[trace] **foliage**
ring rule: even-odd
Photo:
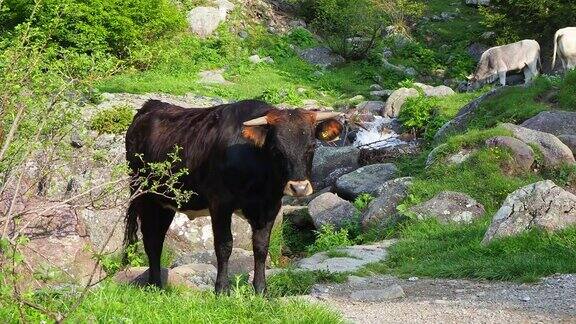
[[[393,24],[407,32],[407,19],[422,15],[422,6],[418,3],[401,0],[388,1],[374,0],[361,0],[352,2],[344,0],[301,0],[302,14],[317,32],[323,37],[333,50],[345,57],[355,59],[364,58],[375,44],[376,38],[380,36],[384,26]]]
[[[368,206],[375,198],[375,197],[370,194],[366,193],[360,195],[354,200],[353,204],[356,209],[360,212],[364,211]]]
[[[544,77],[540,77],[535,80],[533,84],[526,88],[521,86],[504,89],[499,95],[492,97],[483,102],[475,112],[469,123],[469,128],[474,128],[481,129],[493,127],[499,123],[510,122],[508,123],[520,124],[524,121],[534,116],[548,108],[547,104],[539,100],[539,96],[553,88],[553,82],[549,79]]]
[[[566,73],[561,83],[559,92],[558,97],[558,103],[561,109],[571,111],[576,111],[576,71],[573,70]]]
[[[326,271],[307,271],[287,269],[271,276],[267,278],[267,294],[271,297],[296,296],[309,294],[314,284],[321,283],[340,283],[345,282],[347,276],[344,274],[331,273]]]
[[[125,265],[122,264],[122,253],[118,253],[101,255],[95,255],[95,257],[100,263],[103,269],[109,276],[113,275],[120,270],[123,266],[136,267],[148,266],[148,259],[145,253],[141,242],[136,242],[138,243],[128,246],[126,249],[128,263]],[[171,267],[174,258],[174,254],[167,245],[163,247],[160,262],[162,267]]]
[[[163,290],[152,288],[145,289],[117,284],[107,281],[89,292],[76,311],[67,318],[71,322],[107,322],[170,323],[197,322],[221,323],[225,322],[246,323],[257,323],[268,322],[272,319],[279,322],[302,323],[342,323],[341,318],[330,310],[319,305],[310,305],[298,300],[286,301],[278,299],[268,299],[255,295],[247,289],[239,289],[232,292],[230,296],[217,296],[210,292],[198,292],[176,287]],[[61,290],[51,290],[31,294],[34,301],[40,304],[61,310],[71,309],[77,296],[73,291]],[[12,303],[6,303],[4,299],[0,299],[0,318],[7,322],[20,322],[20,317],[16,305]],[[52,320],[35,309],[26,308],[24,316],[28,322],[40,322]]]
[[[571,1],[559,0],[495,0],[490,2],[490,6],[482,7],[483,23],[489,28],[497,32],[497,39],[498,43],[502,44],[527,38],[534,39],[550,44],[552,43],[554,34],[557,29],[569,26],[573,23],[573,14],[576,10],[576,3]]]
[[[290,44],[297,46],[301,48],[307,48],[312,47],[317,45],[318,43],[313,34],[305,28],[302,27],[298,27],[291,30],[290,32],[286,37],[286,41]]]
[[[50,44],[70,52],[92,55],[96,53],[113,55],[119,58],[129,58],[134,51],[140,51],[149,43],[183,29],[185,25],[184,19],[175,6],[169,0],[131,0],[127,1],[105,0],[96,0],[88,2],[80,0],[44,0],[39,2],[32,0],[7,0],[3,2],[4,9],[0,13],[0,21],[5,22],[2,26],[3,32],[13,33],[14,28],[26,22],[30,16],[34,15],[30,25],[34,28],[44,28],[50,25],[54,25],[53,29],[45,29],[52,34]]]
[[[313,254],[319,252],[332,250],[333,249],[339,247],[349,246],[355,243],[349,239],[348,230],[344,228],[336,230],[333,225],[328,224],[322,226],[321,230],[316,232],[316,239],[313,245],[308,246],[307,249],[308,253]]]
[[[438,99],[424,96],[423,94],[418,95],[420,96],[408,98],[402,108],[398,117],[399,121],[403,124],[403,126],[413,130],[419,133],[423,132],[430,120],[434,112]]]
[[[134,114],[134,110],[132,107],[125,105],[121,105],[99,111],[90,119],[90,129],[94,130],[101,134],[121,134],[125,132],[131,124]]]
[[[391,272],[399,275],[450,278],[473,278],[495,280],[535,281],[540,277],[560,273],[572,273],[576,271],[576,229],[572,228],[555,233],[548,233],[535,230],[507,238],[499,239],[486,246],[480,244],[488,225],[488,219],[484,218],[469,225],[441,225],[435,219],[407,224],[401,230],[402,240],[390,248],[389,258],[380,269],[387,273]]]
[[[274,226],[272,230],[270,239],[269,248],[269,254],[272,266],[276,268],[283,266],[282,261],[282,252],[284,243],[283,226]]]

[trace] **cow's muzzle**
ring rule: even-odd
[[[313,189],[311,184],[309,180],[306,180],[302,181],[288,181],[288,182],[285,187],[284,192],[285,195],[300,197],[307,196],[313,193]]]

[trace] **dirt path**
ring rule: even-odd
[[[448,280],[430,279],[406,280],[389,276],[369,278],[350,277],[348,283],[335,285],[319,285],[314,288],[312,296],[340,311],[347,320],[357,323],[535,323],[545,322],[564,323],[576,323],[576,275],[559,275],[547,278],[536,284],[524,284],[462,280]],[[398,298],[402,291],[405,296]]]

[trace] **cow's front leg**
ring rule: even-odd
[[[259,226],[252,226],[253,238],[254,267],[254,276],[253,285],[256,293],[263,294],[266,289],[265,273],[266,267],[266,261],[268,253],[271,231],[274,223],[274,219],[272,219]]]
[[[217,260],[217,276],[215,286],[215,291],[217,294],[229,292],[228,261],[232,251],[233,243],[233,239],[231,231],[231,224],[232,210],[231,210],[218,206],[210,209],[214,241],[215,252]]]

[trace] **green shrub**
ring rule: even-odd
[[[315,46],[318,43],[313,34],[306,29],[301,27],[297,27],[290,32],[286,37],[286,40],[290,43],[301,48],[306,48]]]
[[[183,16],[170,0],[130,0],[126,1],[106,0],[95,0],[91,1],[77,0],[46,0],[38,2],[32,22],[32,27],[42,28],[56,22],[57,26],[51,30],[51,39],[53,44],[65,49],[84,54],[105,53],[113,55],[119,58],[129,58],[133,52],[137,51],[154,40],[184,29],[185,21]],[[4,10],[0,11],[0,19],[3,23],[1,28],[3,32],[11,32],[14,28],[27,20],[34,10],[36,1],[32,0],[5,0],[2,5]]]
[[[384,26],[392,24],[403,26],[407,25],[406,21],[413,16],[420,16],[422,7],[417,3],[401,0],[388,1],[382,0],[359,0],[355,1],[341,0],[300,0],[302,14],[316,31],[323,37],[333,50],[348,58],[356,59],[365,57],[370,49],[375,45],[375,40],[379,37]],[[357,37],[366,40],[355,44],[349,40]]]
[[[122,105],[120,106],[116,106],[112,108],[100,111],[95,114],[90,121],[90,129],[94,130],[101,134],[120,134],[126,131],[131,123],[134,115],[134,109],[129,106]]]
[[[419,133],[423,132],[428,124],[436,108],[438,99],[436,98],[425,97],[422,93],[417,97],[412,97],[407,99],[401,110],[398,118],[404,127],[411,129]]]
[[[558,95],[559,105],[561,109],[566,110],[572,111],[576,111],[576,71],[570,71],[566,73],[566,74],[560,86],[560,90]]]
[[[360,195],[355,199],[353,203],[355,208],[360,212],[364,211],[368,206],[375,198],[375,197],[370,194],[365,193]]]
[[[313,254],[318,252],[327,251],[331,250],[335,248],[349,246],[355,243],[349,239],[348,229],[344,228],[337,230],[336,231],[333,225],[323,225],[320,231],[316,231],[316,240],[313,245],[308,246],[307,249],[308,253]]]
[[[576,8],[576,2],[572,1],[558,0],[492,0],[490,5],[482,8],[483,23],[492,30],[496,31],[498,43],[506,43],[526,38],[536,39],[548,44],[552,43],[554,34],[557,29],[572,25]]]

